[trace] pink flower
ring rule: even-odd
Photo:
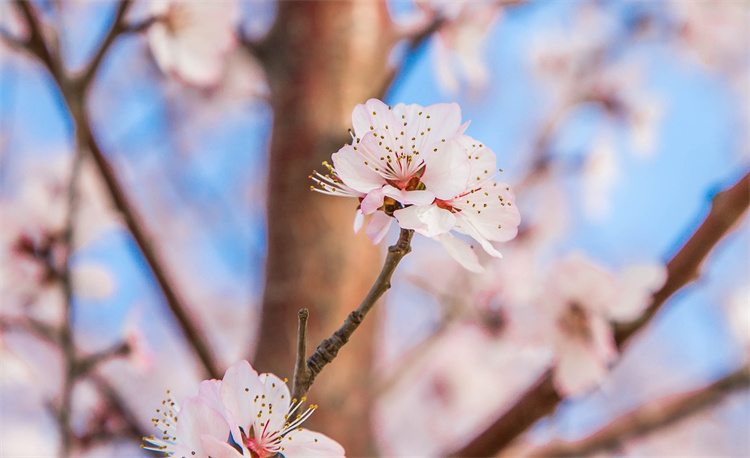
[[[236,46],[237,41],[234,32],[235,25],[238,14],[238,4],[234,1],[208,2],[192,1],[156,0],[149,3],[151,15],[163,18],[148,29],[149,43],[155,59],[162,71],[173,73],[188,83],[201,86],[208,86],[218,83],[224,72],[227,56]]]
[[[315,172],[312,178],[320,187],[312,189],[328,194],[356,197],[360,200],[354,231],[361,227],[364,215],[372,215],[367,233],[378,244],[391,225],[391,215],[396,217],[402,228],[413,229],[423,235],[439,239],[449,253],[463,265],[473,271],[482,270],[472,249],[449,234],[453,228],[476,239],[491,255],[501,256],[489,242],[509,240],[515,236],[520,219],[514,204],[514,198],[507,184],[493,181],[496,164],[495,154],[479,142],[463,134],[468,124],[461,124],[460,108],[455,104],[437,104],[426,107],[400,104],[392,108],[375,98],[356,106],[352,115],[354,129],[352,145],[346,145],[333,155],[333,166],[326,164],[330,174],[324,175]]]
[[[149,444],[143,448],[162,452],[168,455],[222,458],[266,458],[281,454],[286,457],[309,456],[344,457],[344,450],[338,443],[324,435],[299,427],[313,412],[317,406],[310,407],[303,413],[294,415],[305,400],[290,399],[290,394],[285,382],[272,374],[258,374],[247,361],[240,361],[227,370],[222,380],[208,380],[201,383],[197,397],[187,399],[180,410],[170,398],[165,401],[166,410],[156,410],[160,417],[153,420],[155,425],[164,434],[159,438],[144,438]]]
[[[555,386],[559,393],[565,396],[577,395],[592,387],[608,373],[608,365],[618,356],[610,324],[613,320],[624,322],[637,318],[650,302],[651,294],[664,284],[666,272],[663,266],[647,265],[631,267],[618,279],[580,254],[575,254],[558,264],[549,280],[546,293],[540,300],[548,309],[547,315],[554,320],[550,333],[557,360],[554,375]]]

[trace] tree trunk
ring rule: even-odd
[[[351,125],[351,111],[355,105],[374,95],[386,80],[386,62],[391,42],[391,24],[384,1],[281,1],[276,22],[269,35],[259,46],[259,55],[264,62],[270,87],[274,121],[270,150],[268,197],[268,255],[262,318],[254,366],[258,370],[292,378],[296,348],[297,311],[305,306],[310,312],[308,335],[309,353],[336,329],[365,296],[381,267],[380,253],[363,233],[355,235],[352,228],[357,202],[353,199],[322,195],[311,191],[309,175],[350,139],[347,130]],[[306,425],[333,437],[345,447],[349,456],[373,455],[369,424],[371,402],[369,388],[372,354],[373,321],[370,317],[313,386],[310,395],[312,402],[321,405]]]

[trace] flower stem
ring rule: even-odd
[[[410,244],[414,230],[401,229],[400,237],[395,245],[389,247],[387,256],[380,274],[367,295],[356,310],[352,311],[347,317],[341,327],[333,333],[331,337],[323,341],[317,348],[314,354],[307,359],[306,365],[300,363],[303,357],[298,352],[298,363],[295,369],[294,384],[294,396],[299,399],[306,395],[313,383],[316,377],[324,367],[335,359],[339,351],[347,342],[362,322],[367,313],[373,308],[376,302],[391,286],[390,280],[398,264],[411,250]],[[300,328],[299,337],[304,339],[305,333],[302,329],[306,321],[306,315],[304,321],[300,310]],[[298,349],[304,351],[304,343],[298,343]]]

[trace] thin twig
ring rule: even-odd
[[[307,359],[307,370],[304,378],[300,377],[299,383],[295,379],[295,391],[298,400],[306,395],[317,376],[325,366],[333,361],[341,348],[345,345],[377,301],[391,286],[390,280],[398,264],[411,250],[410,244],[414,230],[401,229],[400,236],[396,244],[390,247],[383,267],[380,274],[365,298],[356,310],[350,313],[341,327],[329,338],[323,341],[318,347],[314,354]]]
[[[118,13],[102,45],[82,77],[74,80],[77,84],[70,84],[72,80],[59,63],[59,59],[50,53],[40,32],[41,26],[28,2],[18,0],[16,3],[22,11],[30,31],[27,49],[44,63],[56,81],[66,103],[76,127],[78,142],[90,152],[118,211],[122,214],[126,224],[138,245],[160,288],[171,311],[183,332],[188,343],[195,352],[200,362],[211,377],[221,379],[222,373],[217,364],[203,333],[190,317],[184,302],[175,289],[174,283],[159,259],[157,252],[143,226],[142,219],[128,199],[111,165],[101,150],[93,135],[85,110],[85,100],[88,86],[95,76],[101,62],[116,36],[126,30],[121,23],[130,0],[123,0],[118,7]]]
[[[581,457],[617,447],[625,440],[645,435],[675,423],[714,405],[732,393],[750,386],[750,367],[746,364],[742,368],[703,388],[678,395],[672,395],[657,401],[650,402],[616,419],[588,438],[573,443],[557,442],[532,450],[525,456],[538,457]]]
[[[90,355],[84,358],[79,358],[76,365],[76,373],[77,377],[83,377],[87,375],[96,367],[105,362],[118,357],[128,356],[131,352],[132,349],[128,342],[120,342],[108,348]]]
[[[70,426],[70,419],[72,408],[72,393],[77,377],[77,364],[78,358],[73,335],[73,287],[70,272],[70,260],[74,239],[75,221],[79,199],[78,192],[78,179],[80,175],[83,152],[79,144],[73,159],[72,170],[68,184],[67,215],[63,238],[64,250],[64,259],[59,274],[62,283],[64,294],[64,309],[63,324],[59,331],[59,343],[63,356],[64,370],[60,404],[58,410],[58,420],[61,438],[61,447],[60,456],[65,457],[70,455],[74,436]]]
[[[626,326],[615,326],[615,339],[621,349],[629,338],[648,323],[664,303],[675,293],[695,277],[702,262],[719,241],[735,227],[750,204],[750,173],[731,188],[718,194],[714,199],[711,210],[701,225],[668,265],[668,277],[664,286],[652,296],[652,303],[641,318]],[[476,437],[458,451],[454,452],[451,456],[491,456],[502,450],[541,418],[551,413],[563,399],[555,390],[552,380],[552,370],[548,370],[538,379],[536,383],[519,398],[514,405]]]
[[[305,308],[298,311],[298,343],[293,382],[293,388],[292,392],[295,399],[302,399],[304,395],[301,387],[303,383],[309,376],[306,360],[307,320],[309,316],[309,311]]]
[[[112,25],[106,35],[101,44],[88,64],[80,76],[79,83],[83,89],[89,87],[105,56],[116,39],[119,35],[128,31],[129,29],[125,22],[125,17],[132,3],[132,0],[122,0],[118,5]]]

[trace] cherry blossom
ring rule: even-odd
[[[234,34],[235,24],[238,14],[238,4],[234,1],[210,2],[191,2],[168,0],[157,0],[150,3],[150,11],[153,16],[163,19],[149,28],[148,35],[150,46],[155,59],[162,71],[172,73],[188,83],[201,86],[208,86],[218,83],[225,70],[227,56],[236,46],[237,40]]]
[[[615,321],[626,322],[637,318],[650,302],[651,294],[664,284],[666,272],[663,266],[649,265],[635,265],[618,278],[598,266],[581,254],[573,254],[555,266],[549,277],[545,292],[540,299],[540,304],[548,312],[540,315],[551,318],[539,326],[548,326],[548,334],[556,354],[556,363],[554,378],[556,388],[562,395],[573,396],[581,393],[592,387],[606,375],[608,365],[618,355],[611,329],[610,322]]]
[[[292,399],[285,381],[272,374],[258,374],[247,361],[240,361],[227,370],[222,380],[206,380],[200,384],[198,396],[187,399],[179,409],[170,397],[163,402],[164,408],[157,409],[158,417],[153,419],[154,426],[164,433],[160,438],[154,437],[144,438],[149,443],[145,449],[163,452],[168,455],[225,458],[251,457],[266,458],[281,454],[286,457],[309,456],[344,457],[344,450],[340,445],[326,436],[300,427],[318,406],[312,406],[302,413],[297,412],[305,400]]]
[[[372,215],[367,233],[377,244],[386,233],[394,216],[402,227],[439,240],[450,254],[465,267],[473,271],[483,271],[472,248],[448,233],[453,229],[476,239],[491,256],[501,257],[490,242],[511,240],[516,234],[520,216],[514,204],[515,198],[508,185],[492,179],[496,170],[495,154],[481,143],[463,134],[469,123],[461,125],[461,113],[457,104],[437,104],[426,107],[400,104],[391,108],[375,98],[355,107],[352,117],[354,142],[333,154],[333,167],[324,162],[330,172],[325,175],[315,172],[311,178],[319,185],[314,190],[328,194],[356,197],[360,200],[354,231],[361,227],[363,215]]]

